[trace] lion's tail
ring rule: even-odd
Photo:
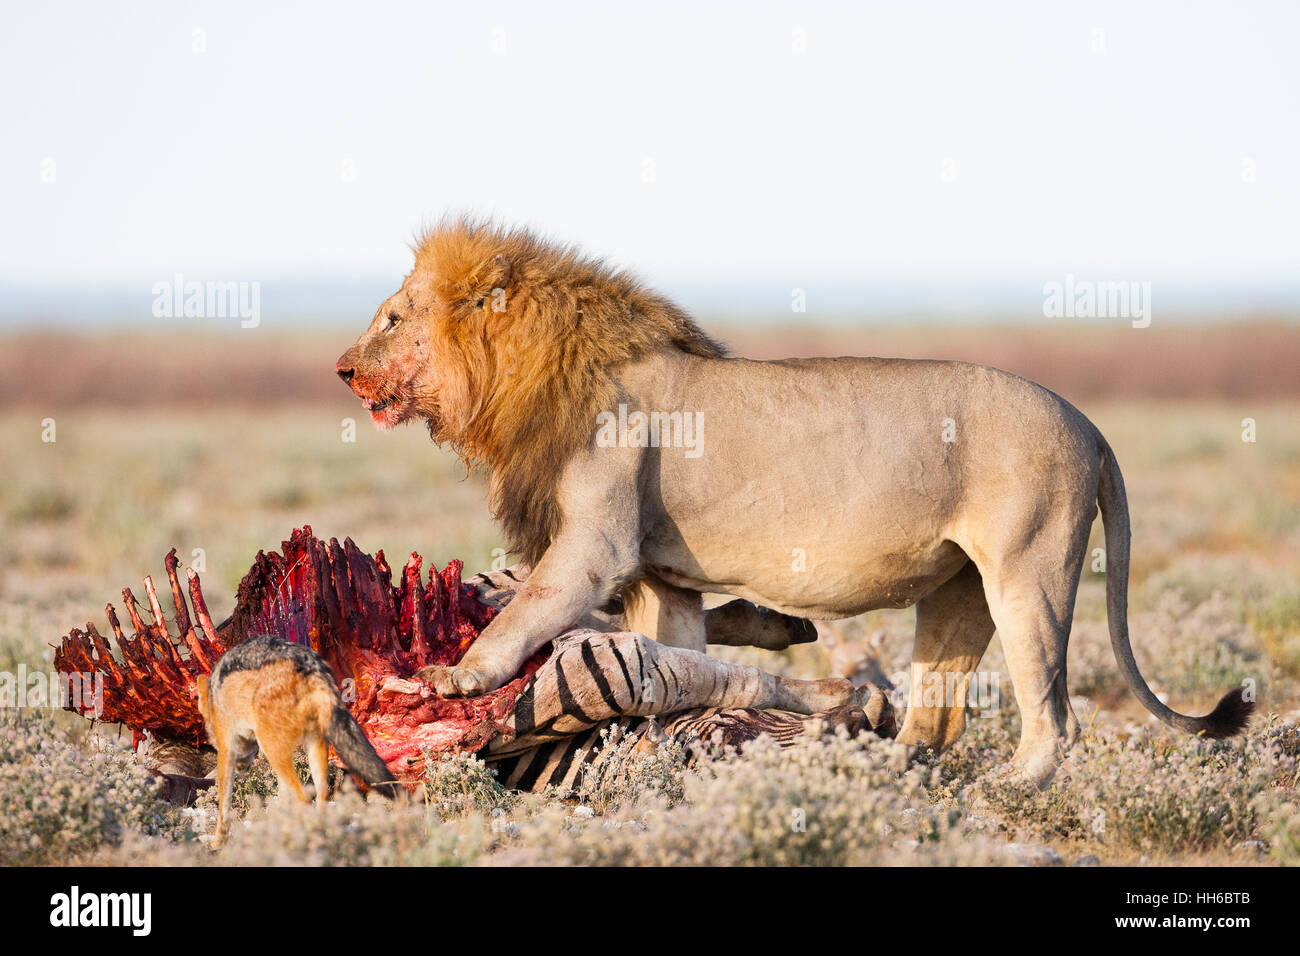
[[[1127,614],[1127,598],[1130,551],[1130,521],[1123,479],[1114,453],[1106,442],[1099,437],[1102,455],[1098,502],[1104,528],[1107,557],[1106,596],[1112,649],[1129,688],[1145,707],[1166,724],[1191,734],[1203,733],[1209,738],[1224,738],[1239,734],[1246,726],[1256,705],[1239,690],[1231,691],[1223,696],[1211,713],[1196,718],[1174,711],[1159,700],[1144,680],[1133,655],[1128,633]]]

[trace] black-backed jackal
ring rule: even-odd
[[[217,751],[218,823],[213,849],[220,847],[226,838],[235,769],[246,770],[261,746],[278,780],[281,794],[293,793],[305,803],[309,799],[293,767],[293,752],[300,743],[305,747],[319,807],[326,802],[328,791],[328,748],[332,745],[346,768],[388,799],[396,798],[401,787],[373,748],[343,702],[330,667],[309,647],[264,635],[244,641],[223,654],[210,674],[197,678],[198,707]]]

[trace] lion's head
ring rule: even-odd
[[[724,353],[680,308],[631,277],[569,247],[545,241],[527,231],[459,218],[445,220],[421,236],[415,251],[415,266],[398,291],[381,305],[367,330],[337,361],[336,372],[362,400],[376,426],[386,429],[414,418],[425,418],[434,441],[450,443],[468,463],[485,465],[490,473],[492,504],[516,551],[534,565],[559,524],[553,496],[561,470],[571,456],[592,441],[597,413],[614,405],[616,369],[623,364],[656,349],[675,348],[711,357]]]
[[[442,295],[428,272],[415,269],[406,277],[400,289],[381,304],[368,328],[336,362],[336,372],[359,398],[376,426],[383,431],[414,418],[425,418],[436,441],[446,437],[442,432],[443,404],[459,407],[454,398],[447,402],[441,396],[455,384],[437,374],[438,367],[449,368],[449,363],[431,361],[435,343],[446,345],[449,330],[470,320],[464,298],[450,299]]]

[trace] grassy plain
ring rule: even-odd
[[[1125,473],[1133,519],[1131,635],[1147,681],[1183,712],[1200,712],[1245,678],[1257,685],[1262,710],[1248,738],[1216,744],[1188,740],[1154,723],[1125,690],[1108,646],[1101,574],[1085,571],[1070,649],[1069,684],[1087,733],[1048,792],[1034,795],[972,782],[1014,749],[1018,717],[996,637],[980,668],[1001,681],[1001,706],[993,716],[976,716],[954,750],[907,765],[893,745],[830,741],[783,753],[758,745],[742,758],[684,774],[666,757],[573,803],[501,793],[473,760],[439,767],[424,805],[398,812],[344,798],[321,819],[292,806],[252,807],[223,862],[1009,863],[1097,856],[1103,863],[1300,863],[1297,762],[1300,736],[1300,366],[1295,325],[1268,325],[1166,335],[1158,330],[1073,331],[1052,336],[972,329],[739,334],[731,338],[744,354],[900,354],[972,358],[1029,374],[1076,402],[1107,434]],[[377,434],[328,370],[348,336],[266,337],[10,337],[0,347],[0,668],[49,667],[51,644],[147,573],[158,575],[170,546],[189,564],[201,555],[213,614],[224,614],[253,556],[304,524],[398,560],[413,549],[439,565],[459,556],[470,570],[488,566],[501,542],[486,508],[483,483],[415,427]],[[6,709],[0,717],[0,862],[206,862],[210,813],[159,806],[111,732],[90,734],[79,717]],[[884,628],[880,662],[888,674],[904,671],[910,652],[911,611],[874,612],[840,626],[851,642]],[[785,654],[732,650],[733,657],[807,677],[831,672],[825,650],[813,645]],[[255,772],[245,788],[254,795],[274,787]],[[1243,419],[1253,419],[1255,442],[1243,441]],[[356,418],[355,441],[347,441],[346,418]]]

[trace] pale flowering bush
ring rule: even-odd
[[[865,736],[855,740],[839,735],[810,739],[784,751],[770,738],[761,738],[745,748],[742,759],[706,763],[686,787],[686,799],[693,813],[735,831],[741,838],[735,863],[790,865],[863,862],[871,851],[890,846],[895,838],[938,840],[955,821],[948,812],[906,814],[928,804],[921,774],[905,774],[905,749],[893,743]]]
[[[1280,756],[1273,782],[1276,789],[1259,797],[1260,813],[1270,815],[1263,836],[1270,846],[1272,857],[1283,865],[1300,866],[1300,724],[1271,721],[1264,734],[1267,744],[1276,749]]]
[[[565,811],[552,806],[520,825],[519,848],[502,856],[499,862],[604,865],[835,865],[930,861],[943,854],[948,862],[988,862],[991,853],[980,840],[961,846],[962,812],[957,809],[931,804],[926,791],[928,771],[906,771],[906,748],[867,735],[855,740],[840,735],[809,739],[785,750],[765,736],[744,746],[742,754],[723,760],[702,759],[684,778],[684,800],[678,805],[617,804],[602,818],[584,806]]]
[[[45,865],[70,863],[103,846],[116,844],[127,830],[160,834],[172,825],[171,809],[157,797],[155,784],[129,753],[107,743],[97,752],[84,751],[71,745],[47,716],[14,709],[0,709],[0,865]]]
[[[919,752],[916,757],[918,764],[934,768],[930,779],[931,793],[936,799],[957,800],[965,787],[991,772],[1010,759],[1018,738],[1018,730],[1005,711],[996,719],[968,720],[966,730],[951,747],[939,756],[928,750]]]
[[[425,801],[440,818],[454,818],[477,812],[491,814],[495,811],[507,810],[517,805],[522,797],[519,793],[508,790],[497,781],[494,771],[474,755],[457,753],[435,755],[426,751],[424,755],[425,777],[423,792]]]
[[[1256,731],[1243,741],[1214,741],[1178,736],[1162,729],[1142,730],[1129,735],[1093,730],[1071,752],[1048,790],[1040,793],[990,777],[981,778],[971,796],[1001,816],[1010,830],[1027,833],[1041,839],[1076,839],[1146,852],[1170,854],[1203,851],[1227,851],[1244,841],[1258,838],[1273,805],[1280,799],[1277,779],[1295,773],[1296,761],[1269,731]]]
[[[1265,833],[1273,859],[1285,866],[1300,866],[1300,807],[1293,798],[1274,810]]]
[[[615,724],[602,731],[600,744],[602,756],[601,761],[586,763],[580,768],[574,783],[573,798],[601,813],[620,806],[631,806],[647,801],[668,806],[674,806],[685,798],[685,783],[690,752],[681,741],[665,740],[647,753],[636,752],[640,737],[626,734]],[[696,747],[696,756],[703,756],[702,748]]]
[[[376,796],[364,799],[355,790],[345,790],[320,809],[292,798],[269,800],[232,821],[229,838],[219,852],[210,850],[210,838],[215,825],[215,813],[190,811],[192,824],[204,835],[198,840],[175,842],[132,833],[120,847],[137,864],[169,866],[188,865],[249,866],[436,866],[473,864],[491,845],[493,838],[482,818],[476,815],[450,823],[442,822],[433,810],[417,800],[397,807]]]
[[[1116,858],[1226,852],[1246,841],[1265,840],[1278,862],[1295,862],[1300,822],[1285,794],[1295,792],[1300,734],[1294,725],[1273,721],[1239,742],[1210,742],[1159,732],[1089,732],[1070,754],[1048,791],[1030,791],[999,780],[996,769],[1010,757],[1017,737],[1012,721],[976,721],[947,753],[910,763],[904,747],[871,736],[812,738],[786,750],[764,737],[722,757],[699,750],[691,770],[665,745],[648,754],[627,753],[579,795],[521,795],[504,791],[481,760],[466,756],[431,760],[422,804],[397,808],[345,791],[321,814],[290,800],[255,806],[232,830],[231,840],[218,856],[155,839],[137,856],[155,862],[216,862],[239,865],[302,863],[317,865],[504,864],[635,865],[1008,865],[1029,860],[1061,863],[1061,857],[1110,850]],[[212,819],[200,821],[197,829],[210,834]],[[614,738],[607,745],[626,748],[631,741]]]
[[[1244,678],[1253,679],[1261,696],[1267,692],[1268,667],[1258,642],[1244,621],[1241,604],[1220,591],[1215,591],[1208,599],[1194,605],[1176,591],[1161,596],[1152,614],[1139,616],[1132,638],[1135,648],[1150,669],[1150,681],[1168,693],[1185,697],[1208,696],[1216,698],[1225,691],[1241,685]]]
[[[221,865],[387,866],[396,865],[462,865],[475,862],[490,841],[479,816],[447,825],[431,809],[418,803],[395,807],[377,796],[363,800],[356,792],[346,792],[320,809],[292,800],[269,801],[264,809],[232,827],[230,839],[217,856]]]
[[[1130,639],[1145,678],[1154,690],[1182,699],[1215,699],[1247,678],[1254,680],[1258,695],[1267,693],[1270,667],[1266,654],[1245,619],[1241,603],[1217,590],[1195,604],[1176,589],[1160,594],[1153,610],[1129,615]],[[1079,620],[1072,627],[1068,655],[1070,693],[1104,700],[1124,684],[1110,647],[1108,623],[1104,620]]]
[[[1278,763],[1278,772],[1275,777],[1275,784],[1293,793],[1300,789],[1300,724],[1295,721],[1283,721],[1271,716],[1268,724],[1261,732],[1268,746],[1275,747],[1281,758]]]

